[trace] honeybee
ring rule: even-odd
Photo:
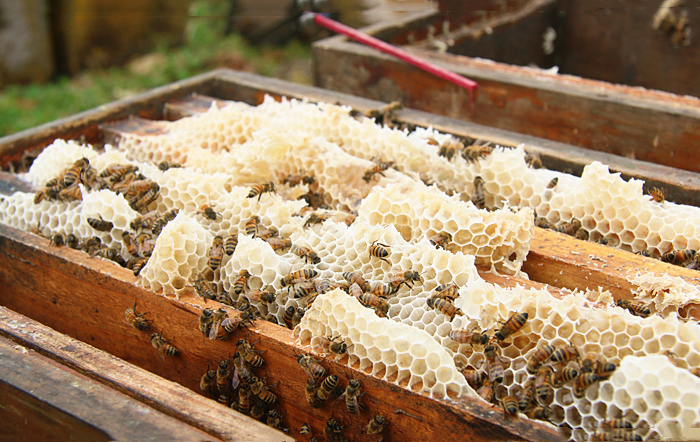
[[[552,345],[546,345],[536,350],[532,357],[529,360],[526,367],[529,374],[533,375],[536,374],[541,364],[548,360],[556,348]]]
[[[294,288],[293,293],[293,297],[296,299],[305,298],[303,297],[311,296],[317,293],[315,285],[312,281],[302,281]]]
[[[329,375],[324,379],[316,393],[317,397],[322,401],[327,401],[333,394],[338,383],[338,375]]]
[[[365,434],[379,434],[384,431],[385,427],[388,423],[387,419],[381,415],[374,415],[372,419],[369,423],[365,428]]]
[[[535,402],[534,394],[535,392],[535,378],[530,378],[524,383],[522,390],[520,390],[516,396],[518,403],[518,407],[522,413],[530,408]]]
[[[216,373],[216,385],[218,390],[220,394],[224,394],[229,391],[228,386],[227,380],[232,371],[231,368],[231,363],[230,359],[224,359],[220,361],[219,366]]]
[[[252,215],[246,222],[245,227],[245,231],[246,235],[250,235],[254,238],[257,236],[258,228],[259,223],[260,225],[260,217],[256,215]]]
[[[251,403],[250,399],[251,395],[251,390],[249,384],[243,383],[240,387],[238,394],[238,401],[236,409],[240,412],[244,414],[250,414],[251,410]]]
[[[570,367],[566,367],[561,369],[555,373],[552,379],[552,387],[558,388],[571,381],[577,378],[580,374],[580,372],[574,368]]]
[[[472,144],[472,145],[465,147],[462,152],[462,156],[466,161],[471,163],[484,158],[492,153],[492,148],[488,145],[482,145]]]
[[[368,183],[374,178],[374,176],[378,174],[384,177],[383,171],[384,171],[393,165],[393,162],[386,163],[379,161],[369,168],[365,170],[362,179]]]
[[[227,317],[222,321],[221,326],[228,333],[233,333],[237,329],[241,327],[245,326],[246,322],[253,322],[256,318],[255,314],[251,311],[247,311],[241,313],[234,317]]]
[[[320,365],[318,361],[311,356],[306,354],[301,354],[296,358],[299,364],[313,385],[321,378],[326,375],[326,369]]]
[[[274,251],[292,247],[291,240],[280,237],[272,237],[266,240],[266,241],[271,247]],[[319,258],[316,256],[317,260]],[[312,261],[313,262],[313,258]]]
[[[524,326],[528,318],[528,313],[517,313],[513,315],[506,321],[501,329],[495,333],[495,337],[500,341],[504,340],[508,337],[517,332]]]
[[[369,246],[369,255],[372,257],[376,257],[385,262],[391,264],[387,257],[388,257],[390,253],[388,249],[391,246],[384,244],[379,243],[375,241]]]
[[[616,369],[618,367],[614,363],[606,362],[608,363],[598,362],[596,370],[596,374],[599,380],[603,380],[609,378]]]
[[[122,240],[129,254],[133,256],[139,256],[137,245],[135,239],[131,233],[126,232],[122,234]]]
[[[317,388],[313,380],[309,379],[305,387],[305,394],[307,402],[312,408],[318,408],[324,403],[317,397]]]
[[[488,402],[492,402],[494,394],[494,387],[493,383],[490,379],[486,379],[481,387],[478,388],[477,393],[481,398]]]
[[[474,193],[471,199],[471,201],[477,209],[485,209],[485,194],[484,187],[485,181],[478,175],[474,180]]]
[[[454,330],[449,333],[449,338],[460,344],[464,344],[468,343],[473,346],[474,345],[485,345],[488,341],[488,337],[485,333],[477,332],[473,331],[461,330]]]
[[[649,306],[639,301],[635,301],[624,299],[618,299],[616,305],[625,309],[626,309],[635,316],[639,316],[645,318],[651,315],[651,310],[650,312]]]
[[[321,260],[316,252],[309,247],[305,246],[299,246],[301,247],[296,247],[295,254],[304,259],[307,264],[310,260],[313,264],[317,264],[321,262]]]
[[[91,255],[94,257],[99,257],[113,261],[125,267],[126,263],[120,254],[120,251],[114,248],[111,248],[104,246],[97,250]]]
[[[590,440],[593,441],[643,441],[642,437],[638,435],[627,429],[617,429],[610,431],[600,432],[592,436]]]
[[[108,178],[114,182],[121,180],[127,174],[136,172],[139,169],[135,166],[131,165],[110,165],[103,170],[98,176],[101,178]]]
[[[576,231],[574,236],[578,239],[583,241],[587,241],[589,238],[590,237],[588,231],[582,228]]]
[[[226,254],[230,256],[233,255],[238,243],[238,236],[235,234],[226,238],[225,242],[224,247]],[[273,248],[274,250],[274,245]]]
[[[312,269],[302,269],[297,271],[290,273],[283,278],[281,282],[282,287],[285,287],[289,285],[294,285],[302,281],[310,280],[318,276],[318,272]]]
[[[539,368],[535,382],[535,389],[536,395],[540,404],[547,403],[551,402],[551,399],[553,395],[553,390],[551,384],[552,372],[552,368],[549,366],[544,366]]]
[[[224,253],[224,242],[222,236],[216,236],[213,241],[212,246],[210,250],[209,257],[209,264],[210,268],[214,271],[218,269],[221,263],[222,258]]]
[[[696,367],[692,368],[689,369],[690,373],[698,377],[700,377],[700,368]]]
[[[83,170],[89,166],[89,162],[87,158],[83,157],[82,159],[76,160],[72,166],[65,172],[62,183],[64,187],[70,186],[78,180],[80,175]]]
[[[555,177],[550,181],[546,187],[548,189],[552,189],[557,186],[558,182],[558,177]]]
[[[144,193],[141,198],[134,202],[132,206],[135,210],[139,211],[146,208],[153,202],[157,199],[159,192],[160,188],[158,184],[151,181],[149,190]]]
[[[449,161],[451,161],[455,154],[460,151],[464,148],[463,144],[457,141],[448,140],[441,145],[438,152],[438,155],[444,157]]]
[[[535,225],[538,227],[546,229],[552,229],[553,227],[546,218],[542,217],[535,217]]]
[[[433,235],[428,238],[431,244],[438,248],[446,249],[447,244],[452,241],[452,234],[445,232],[440,232],[434,235]]]
[[[206,373],[201,377],[200,382],[200,388],[202,392],[211,392],[213,386],[214,386],[216,379],[216,374],[217,374],[216,370],[210,370],[208,369]]]
[[[307,220],[305,221],[304,226],[305,228],[308,227],[312,226],[316,224],[320,224],[327,220],[331,218],[332,214],[320,214],[316,212],[312,212],[309,216]]]
[[[219,213],[214,210],[210,205],[206,204],[205,204],[200,207],[200,209],[198,213],[200,213],[207,219],[216,222],[220,222],[223,218],[223,216]]]
[[[386,317],[387,314],[390,307],[388,303],[383,299],[371,293],[363,293],[359,296],[358,301],[366,307],[374,309],[378,316],[382,317]]]
[[[489,379],[492,382],[501,383],[504,375],[505,369],[501,361],[502,358],[496,353],[496,348],[492,345],[488,345],[484,350],[484,354],[486,359],[485,364],[485,369]]]
[[[316,292],[319,294],[324,294],[330,292],[332,289],[331,282],[327,279],[318,279],[314,281]]]
[[[451,284],[444,284],[439,286],[434,290],[437,292],[432,295],[432,298],[437,298],[446,300],[452,303],[459,295],[459,287],[455,284],[449,283]]]
[[[234,294],[238,295],[248,288],[248,279],[252,276],[246,269],[242,269],[244,270],[239,271],[238,277],[234,280],[232,285]]]
[[[622,428],[631,429],[633,428],[631,423],[627,421],[622,418],[616,418],[610,420],[604,421],[599,424],[599,428],[618,429]]]
[[[143,318],[146,313],[138,314],[136,312],[136,307],[137,303],[135,302],[133,308],[127,308],[124,314],[126,322],[133,326],[135,328],[140,331],[147,331],[150,327],[147,319]]]
[[[361,393],[361,381],[351,378],[345,391],[345,397],[346,405],[347,409],[350,414],[358,414],[363,407],[359,402],[360,397],[364,395],[364,393]]]
[[[250,293],[250,297],[255,300],[261,302],[268,303],[272,303],[276,301],[276,293],[274,287],[270,286],[266,286],[263,290],[255,290]]]
[[[76,236],[73,233],[66,235],[65,242],[66,246],[67,246],[73,249],[79,249],[80,247],[80,243]]]
[[[285,415],[277,409],[272,409],[268,411],[267,420],[267,425],[273,428],[280,429],[284,431],[288,431],[287,429],[283,429],[280,427],[282,419]]]
[[[450,302],[444,299],[430,297],[427,301],[427,305],[432,308],[450,317],[450,321],[454,320],[455,316],[464,316],[464,313],[460,309],[456,307]]]
[[[181,168],[182,166],[181,164],[172,162],[165,161],[161,161],[158,165],[159,170],[163,171],[167,171],[168,169],[175,168]]]
[[[696,254],[696,250],[692,249],[682,249],[684,250],[672,251],[668,252],[662,255],[661,260],[664,262],[676,264],[680,265],[694,258]]]
[[[664,192],[660,189],[656,187],[654,187],[649,190],[649,194],[652,198],[652,200],[658,203],[662,203],[665,201],[665,197]]]
[[[593,373],[582,373],[576,380],[573,390],[574,396],[577,398],[582,398],[585,394],[586,388],[599,380],[598,376]]]
[[[363,277],[359,272],[345,272],[341,275],[347,280],[349,284],[357,284],[359,289],[365,292],[370,291],[370,285]]]
[[[594,353],[590,352],[585,355],[585,357],[581,360],[580,365],[581,373],[587,373],[594,372],[599,362],[602,357],[601,355]]]
[[[157,239],[150,233],[146,231],[142,231],[136,238],[135,241],[138,247],[139,253],[140,256],[145,257],[151,256]]]
[[[207,308],[202,311],[202,312],[198,320],[198,325],[199,329],[205,339],[209,334],[210,330],[214,321],[214,313],[213,309]]]
[[[216,299],[216,293],[209,281],[205,279],[200,277],[194,281],[194,287],[197,293],[205,299]]]
[[[270,226],[269,228],[263,230],[259,230],[256,236],[266,242],[270,239],[278,236],[279,235],[279,231],[274,226]]]
[[[567,362],[573,359],[579,359],[580,355],[577,347],[570,345],[564,346],[557,347],[550,357],[550,360],[556,363],[562,363]]]
[[[525,155],[525,159],[524,157],[526,163],[529,167],[534,169],[538,169],[543,167],[543,165],[541,161],[539,153],[535,152],[530,152],[526,151]]]
[[[482,386],[487,377],[486,373],[482,371],[479,371],[465,367],[459,371],[464,375],[466,380],[471,387],[476,390]]]
[[[412,290],[414,282],[421,282],[420,275],[417,271],[408,270],[399,273],[395,275],[390,279],[389,284],[395,293],[398,291],[402,284],[407,284]]]
[[[363,294],[364,293],[363,291],[357,283],[353,283],[350,287],[347,293],[359,299]]]
[[[265,364],[265,362],[263,358],[257,354],[263,351],[256,351],[253,347],[255,343],[251,344],[245,339],[240,339],[237,343],[237,351],[240,355],[251,367],[258,368]]]
[[[291,187],[296,186],[302,183],[310,185],[315,182],[315,178],[311,174],[299,175],[294,175],[290,174],[282,180],[282,184],[286,184]]]
[[[244,383],[248,383],[252,381],[254,377],[252,371],[248,367],[245,361],[240,355],[240,353],[236,352],[233,357],[234,369],[232,381],[231,385],[232,389],[236,389],[240,384],[241,379]]]
[[[296,308],[293,306],[289,306],[285,311],[283,315],[283,320],[288,329],[292,329],[294,328],[293,319],[294,321],[294,316],[296,313]]]
[[[162,230],[162,228],[175,218],[180,211],[177,209],[173,209],[158,217],[153,223],[152,230],[153,234],[158,235]]]
[[[63,189],[57,192],[57,199],[61,201],[67,202],[77,200],[82,200],[82,192],[77,184]]]
[[[60,247],[65,245],[65,239],[64,235],[60,233],[55,233],[57,234],[52,235],[50,243],[50,245],[57,247]]]
[[[554,416],[553,411],[548,406],[542,407],[538,406],[527,412],[525,415],[531,419],[534,419],[546,421],[551,421]]]
[[[47,198],[47,194],[44,190],[40,190],[36,192],[34,198],[34,204],[38,204],[42,201]]]
[[[511,415],[516,415],[519,410],[518,400],[512,396],[506,395],[501,398],[500,401],[505,413]]]
[[[135,276],[139,275],[141,270],[144,268],[148,261],[148,258],[131,258],[133,259],[128,262],[127,263],[127,268],[130,268]]]
[[[384,284],[378,283],[372,291],[372,294],[381,298],[387,298],[391,296],[395,293],[394,287],[390,284]]]
[[[310,425],[308,423],[304,423],[298,432],[303,435],[309,434],[310,436],[312,433]]]
[[[339,335],[334,338],[330,338],[322,337],[321,339],[323,348],[327,353],[331,353],[337,355],[341,355],[346,353],[347,349],[347,345],[343,339]]]
[[[263,193],[275,193],[276,195],[276,190],[274,182],[269,181],[264,183],[258,184],[252,186],[247,197],[252,198],[258,195],[258,202],[259,202]]]
[[[266,386],[264,377],[262,380],[254,377],[250,384],[251,392],[255,395],[265,404],[269,406],[274,404],[277,400],[277,396],[270,392],[269,389],[278,383],[276,383],[271,386]]]
[[[559,226],[554,228],[553,230],[567,235],[572,236],[582,227],[581,221],[574,219]]]
[[[167,340],[162,337],[162,332],[161,332],[151,334],[151,342],[153,346],[160,352],[169,356],[176,356],[180,353],[177,348],[168,343],[172,340]]]
[[[227,312],[223,308],[219,308],[219,309],[213,312],[212,322],[211,327],[209,333],[209,339],[212,340],[216,338],[224,342],[227,338],[227,333],[225,328],[221,327],[223,321],[228,318]]]
[[[324,435],[327,442],[338,442],[347,441],[343,433],[344,428],[340,422],[333,418],[332,418],[327,421],[326,427],[324,429]]]
[[[217,399],[219,403],[223,405],[228,407],[229,405],[229,398],[228,394],[224,393],[221,393]]]

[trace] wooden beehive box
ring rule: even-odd
[[[687,46],[673,43],[671,34],[651,27],[661,1],[601,1],[592,6],[582,2],[565,0],[497,1],[462,2],[446,0],[440,3],[443,10],[423,12],[406,19],[374,25],[364,30],[370,34],[478,82],[480,86],[472,113],[467,91],[380,52],[337,35],[314,44],[315,81],[317,86],[383,101],[399,101],[407,107],[558,142],[695,172],[700,171],[696,148],[699,142],[700,86],[696,73],[700,67],[700,42],[692,38]],[[697,7],[689,7],[684,13],[682,5],[672,9],[674,14],[686,14],[690,30],[700,23]],[[544,51],[545,33],[553,45]],[[558,65],[558,74],[547,70]]]
[[[5,307],[197,392],[200,378],[209,368],[236,352],[235,339],[204,342],[196,324],[205,303],[199,297],[168,298],[138,287],[133,272],[65,247],[51,247],[48,240],[0,224],[0,303]],[[4,167],[21,162],[25,153],[38,151],[57,138],[81,139],[94,145],[130,133],[158,133],[158,120],[172,120],[208,110],[213,100],[236,100],[258,105],[267,94],[349,105],[362,112],[378,108],[384,103],[228,70],[217,70],[14,135],[0,139],[0,162]],[[345,384],[350,378],[361,379],[371,410],[361,416],[368,421],[373,412],[390,417],[387,441],[416,441],[429,439],[462,440],[468,433],[472,440],[557,440],[561,437],[551,427],[522,418],[505,417],[503,411],[478,401],[461,398],[450,401],[435,400],[417,392],[379,380],[355,367],[348,367],[328,358],[323,364]],[[560,290],[602,286],[610,290],[617,299],[631,299],[633,286],[627,279],[627,270],[638,269],[679,276],[697,286],[697,272],[538,228],[524,269],[531,280],[493,274],[482,268],[479,273],[486,281],[504,286],[546,287],[554,297],[567,296]],[[298,432],[303,423],[309,423],[317,435],[321,435],[327,419],[340,416],[353,440],[364,440],[359,430],[367,423],[352,419],[341,400],[318,409],[310,408],[304,397],[305,376],[296,362],[297,354],[310,352],[295,340],[290,330],[261,319],[239,335],[258,342],[255,347],[265,351],[267,381],[278,398],[290,436],[304,441]],[[405,110],[398,113],[398,120],[436,128],[443,131],[511,145],[523,143],[546,152],[533,138],[491,129],[418,111]],[[164,331],[182,351],[176,358],[161,358],[145,335],[124,322],[124,311],[135,303],[150,316],[154,329]],[[682,199],[697,204],[697,192],[673,176],[630,160],[627,167],[639,177],[663,180]],[[235,434],[222,434],[202,424],[195,427],[223,440],[238,440]],[[22,186],[3,173],[3,193],[10,193]],[[605,257],[606,266],[591,265],[590,257]],[[698,319],[697,304],[688,306],[685,313]],[[586,164],[585,157],[571,157],[578,168]],[[183,409],[207,405],[183,403]],[[198,419],[190,413],[189,424]],[[147,387],[134,385],[136,392]],[[211,400],[211,407],[221,407]],[[149,394],[142,395],[148,404]]]

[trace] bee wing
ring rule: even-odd
[[[221,321],[215,321],[212,325],[209,334],[209,339],[212,340],[216,338],[218,334],[220,325],[221,325]]]
[[[238,367],[236,367],[233,373],[233,376],[231,384],[233,390],[235,390],[240,385],[240,381],[239,376]]]

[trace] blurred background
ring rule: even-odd
[[[155,87],[220,67],[252,72],[305,84],[312,84],[311,42],[330,34],[320,30],[300,30],[292,15],[301,7],[307,6],[312,0],[0,0],[0,137],[88,109],[116,99],[128,97]],[[334,11],[333,17],[353,27],[360,27],[435,7],[431,0],[328,0],[327,8]]]

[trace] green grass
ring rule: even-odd
[[[292,41],[281,47],[252,47],[237,35],[224,36],[223,30],[225,25],[223,6],[226,2],[208,1],[195,1],[190,10],[191,15],[185,31],[185,43],[178,47],[170,47],[161,43],[154,52],[135,58],[124,66],[101,70],[87,71],[71,78],[61,78],[48,84],[11,85],[0,91],[0,137],[122,98],[220,67],[228,67],[308,84],[311,80],[310,75],[311,52],[310,45]]]

